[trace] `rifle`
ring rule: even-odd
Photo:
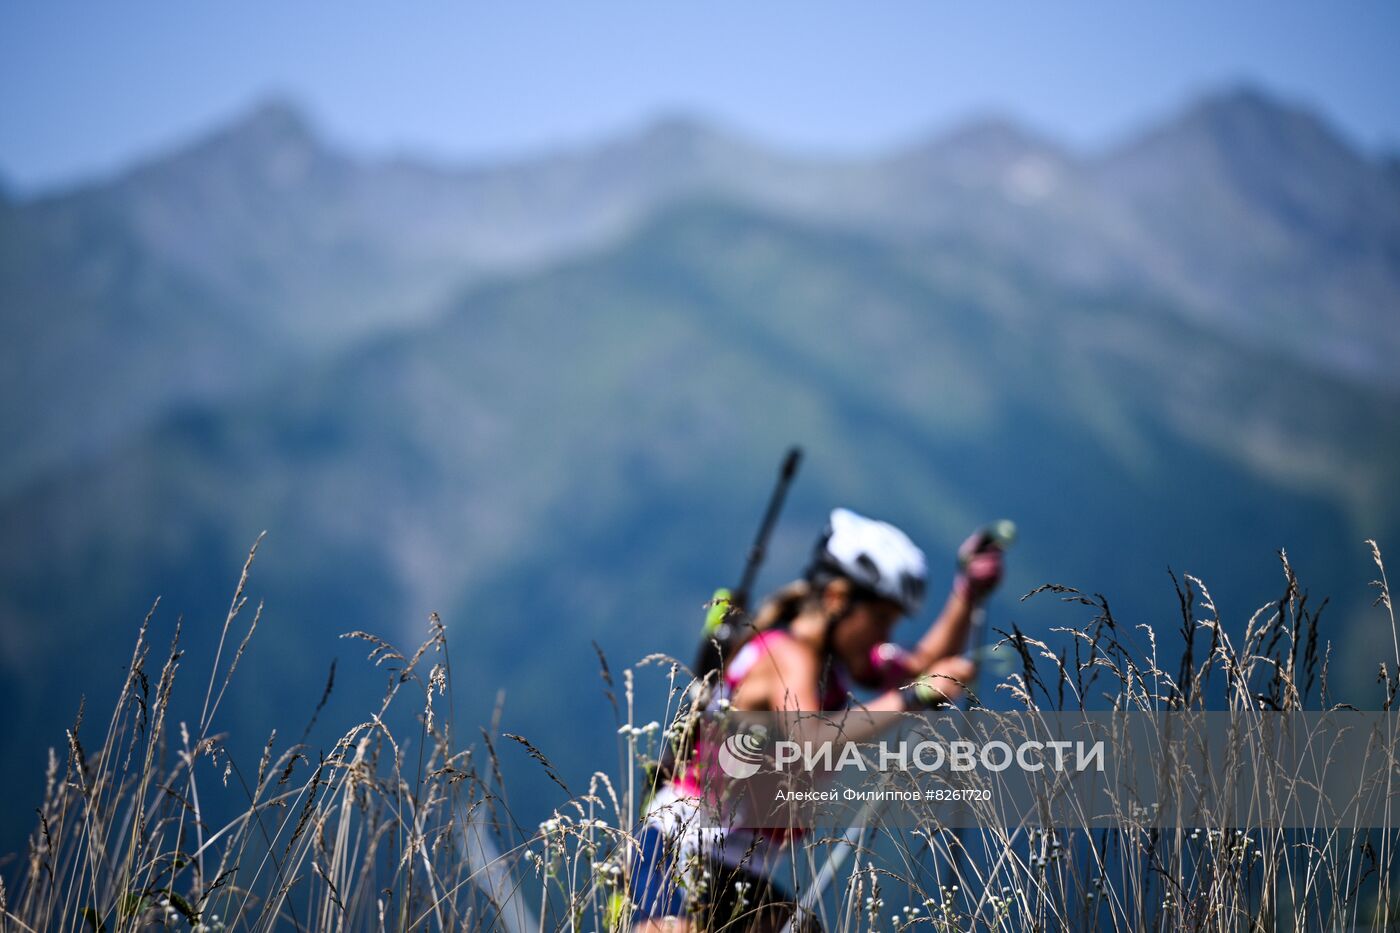
[[[757,534],[749,552],[739,583],[732,591],[726,588],[716,590],[711,600],[701,634],[701,641],[693,668],[697,682],[703,681],[708,675],[720,669],[746,633],[752,588],[765,557],[768,542],[802,458],[802,449],[794,445],[787,453],[780,469],[777,483],[771,495]]]
[[[677,761],[688,755],[696,713],[706,705],[711,676],[721,669],[743,640],[750,625],[747,615],[753,585],[765,557],[768,542],[802,458],[802,448],[795,446],[789,449],[780,468],[779,476],[747,558],[738,586],[733,589],[723,588],[717,589],[709,604],[693,669],[694,680],[675,717],[675,722],[688,724],[679,733],[664,742],[660,758],[648,772],[648,787],[654,791],[659,782],[673,774]]]

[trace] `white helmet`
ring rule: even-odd
[[[890,524],[867,518],[844,508],[837,508],[832,511],[827,529],[818,541],[806,577],[814,585],[822,586],[838,577],[848,579],[858,587],[881,598],[893,601],[908,615],[915,615],[922,605],[927,576],[925,555],[902,531]]]

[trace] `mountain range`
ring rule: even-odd
[[[341,655],[329,723],[364,713],[380,676],[334,637],[361,628],[408,643],[436,610],[449,627],[458,717],[471,726],[499,713],[571,774],[588,774],[615,728],[598,682],[593,642],[620,664],[659,650],[685,656],[708,593],[737,573],[782,450],[800,442],[810,455],[772,549],[765,583],[796,575],[828,508],[842,503],[901,523],[933,556],[935,594],[952,579],[947,554],[975,524],[1008,514],[1024,531],[992,620],[1045,634],[1070,610],[1014,597],[1047,580],[1109,593],[1123,619],[1169,633],[1179,626],[1167,566],[1202,576],[1231,625],[1283,590],[1275,550],[1284,548],[1305,582],[1333,599],[1326,635],[1336,642],[1339,688],[1360,690],[1388,633],[1370,607],[1367,538],[1396,541],[1400,309],[1400,182],[1394,160],[1360,153],[1317,115],[1247,87],[1210,96],[1102,154],[1077,154],[1003,119],[982,119],[887,155],[860,160],[794,156],[693,119],[665,118],[625,138],[509,164],[462,166],[355,157],[327,145],[295,106],[271,102],[224,128],[112,177],[61,193],[0,200],[0,423],[9,442],[0,458],[0,697],[24,728],[0,738],[9,792],[37,796],[45,747],[59,741],[83,690],[94,700],[114,693],[135,627],[158,594],[165,628],[183,614],[189,659],[210,658],[243,554],[260,531],[269,531],[252,578],[267,615],[238,677],[249,679],[229,718],[252,749],[318,701],[332,655]],[[546,800],[548,784],[527,771],[520,779]],[[16,845],[25,807],[0,835]]]

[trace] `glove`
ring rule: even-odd
[[[898,691],[906,711],[912,712],[919,711],[934,711],[950,705],[947,695],[929,679],[921,678],[905,686]]]
[[[963,657],[949,657],[937,662],[927,671],[912,682],[899,690],[905,709],[910,711],[938,709],[949,705],[963,695],[967,685],[972,683],[976,675],[976,666],[970,659]]]
[[[955,591],[974,606],[980,604],[1000,583],[1003,573],[1003,553],[1000,546],[985,533],[979,531],[968,538],[958,549],[959,572],[954,585]]]
[[[869,658],[874,678],[886,689],[893,689],[910,681],[917,673],[911,653],[895,643],[881,643],[871,649]]]

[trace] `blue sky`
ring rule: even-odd
[[[1357,143],[1371,150],[1399,150],[1400,4],[1391,2],[1285,3],[1244,0],[1145,4],[880,2],[872,4],[805,2],[462,3],[73,3],[7,4],[0,16],[0,177],[18,190],[38,190],[114,169],[190,136],[273,94],[300,100],[331,139],[364,152],[414,151],[445,159],[489,159],[595,139],[667,110],[697,111],[772,142],[813,151],[860,152],[891,146],[982,110],[1006,112],[1077,147],[1093,149],[1167,113],[1200,90],[1247,79],[1324,111]]]

